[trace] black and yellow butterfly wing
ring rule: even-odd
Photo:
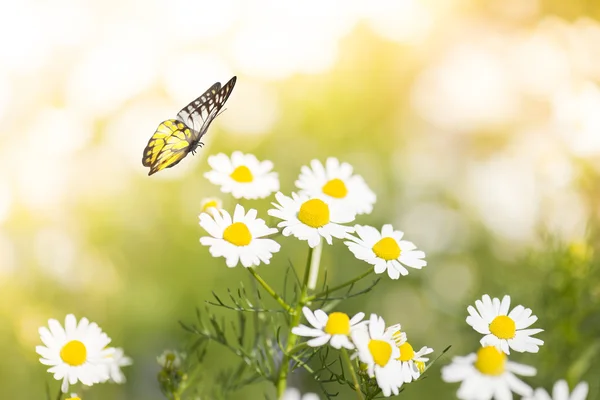
[[[156,131],[149,141],[145,149],[142,164],[147,167],[150,167],[149,176],[163,169],[171,167],[180,162],[191,150],[190,145],[193,139],[193,133],[185,124],[177,120],[171,119],[162,122],[158,127]]]
[[[235,76],[222,87],[218,82],[213,85],[204,93],[181,110],[177,115],[177,119],[163,121],[150,139],[145,149],[142,161],[143,166],[150,167],[149,176],[163,169],[172,167],[178,163],[191,152],[193,153],[197,146],[201,145],[200,141],[212,122],[219,113],[232,91],[236,81]]]

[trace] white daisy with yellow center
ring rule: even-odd
[[[201,213],[210,213],[214,210],[218,210],[223,208],[223,204],[221,199],[214,197],[209,197],[201,200]]]
[[[212,183],[219,186],[223,193],[231,193],[236,200],[240,198],[253,199],[264,198],[279,190],[279,183],[278,174],[272,171],[273,167],[273,163],[267,160],[263,161],[259,161],[253,154],[244,154],[238,151],[232,153],[231,158],[222,153],[209,157],[208,162],[212,169],[203,175]]]
[[[370,189],[360,175],[353,175],[353,167],[349,164],[345,162],[341,163],[335,158],[331,157],[326,160],[325,166],[318,160],[311,160],[310,167],[302,165],[300,175],[295,184],[300,190],[300,193],[309,197],[324,197],[328,202],[334,206],[338,203],[358,214],[368,214],[372,212],[374,203],[376,202],[376,196]]]
[[[39,328],[40,337],[44,346],[36,346],[36,352],[41,356],[40,362],[45,365],[52,366],[47,371],[53,374],[56,380],[62,380],[61,391],[66,393],[70,384],[75,385],[78,381],[89,386],[109,380],[107,365],[108,359],[113,353],[114,349],[105,347],[110,343],[111,339],[100,329],[96,323],[90,323],[87,318],[82,318],[78,324],[74,315],[70,314],[66,316],[64,329],[57,320],[51,318],[48,322],[49,329],[45,327]]]
[[[251,209],[245,214],[244,206],[237,204],[232,218],[226,210],[220,209],[211,214],[204,213],[200,215],[200,225],[212,236],[200,238],[200,243],[206,246],[210,246],[209,251],[213,257],[225,257],[226,265],[231,268],[240,263],[245,267],[257,266],[262,263],[269,264],[272,255],[280,250],[280,245],[272,239],[267,239],[262,237],[276,233],[277,229],[268,227],[263,219],[257,218],[257,210]]]
[[[396,360],[400,356],[400,352],[390,332],[385,330],[385,321],[376,315],[372,314],[368,323],[368,329],[356,329],[352,331],[351,336],[353,342],[356,347],[359,360],[367,366],[367,372],[370,377],[375,377],[376,381],[384,396],[388,397],[392,394],[397,395],[403,383],[401,372],[401,364]]]
[[[425,369],[425,363],[430,359],[425,355],[431,354],[434,350],[431,348],[424,346],[419,351],[415,352],[411,344],[407,341],[399,346],[400,354],[398,360],[401,364],[401,373],[405,383],[409,383],[419,378]]]
[[[381,233],[375,227],[356,225],[354,228],[358,237],[347,235],[348,240],[345,243],[357,259],[364,261],[374,266],[374,270],[376,274],[380,274],[387,270],[388,276],[392,279],[398,279],[400,275],[405,276],[409,274],[406,266],[417,269],[423,268],[428,263],[424,260],[425,254],[423,251],[417,250],[415,245],[411,241],[402,240],[404,233],[400,231],[395,231],[390,223],[382,226]]]
[[[589,387],[586,382],[580,382],[569,395],[569,386],[565,380],[559,380],[554,385],[552,395],[542,388],[536,389],[532,396],[524,398],[522,400],[586,400],[588,393]]]
[[[538,320],[536,316],[532,315],[532,310],[519,305],[509,312],[510,304],[510,296],[506,295],[501,301],[497,298],[492,299],[486,293],[481,300],[475,301],[476,309],[472,306],[468,306],[469,315],[465,321],[478,332],[485,335],[481,340],[481,346],[493,345],[507,354],[510,354],[509,348],[519,352],[526,352],[537,353],[540,346],[545,343],[541,340],[531,336],[543,331],[542,329],[526,329]]]
[[[125,356],[123,348],[113,348],[113,354],[108,357],[107,367],[110,381],[119,384],[126,383],[126,378],[121,369],[123,367],[132,365],[133,362],[131,358]]]
[[[515,373],[524,376],[532,376],[536,375],[536,369],[530,366],[512,362],[508,360],[506,354],[500,351],[494,346],[487,346],[479,349],[477,354],[473,353],[463,357],[454,357],[451,364],[442,368],[442,379],[446,382],[462,382],[457,394],[458,399],[469,400],[488,400],[495,399],[500,400],[513,399],[512,392],[524,396],[530,396],[533,392],[531,387],[516,377]]]
[[[282,235],[287,236],[292,235],[299,239],[308,241],[308,245],[312,248],[316,247],[321,241],[322,236],[328,244],[332,244],[332,237],[343,239],[349,233],[354,231],[354,228],[342,225],[353,221],[355,217],[355,213],[339,205],[333,206],[321,199],[317,198],[311,198],[293,193],[291,197],[285,196],[279,191],[275,196],[278,203],[272,203],[275,208],[268,211],[269,215],[284,220],[278,224],[278,228],[283,228]]]
[[[81,398],[75,393],[71,393],[69,398],[65,399],[68,400],[81,400]]]
[[[303,307],[303,313],[307,321],[313,328],[303,325],[292,328],[292,333],[298,336],[307,337],[313,337],[306,343],[312,347],[317,347],[322,346],[328,343],[334,348],[339,349],[343,347],[347,349],[355,349],[349,338],[352,331],[361,325],[361,322],[364,317],[364,313],[359,313],[350,319],[347,314],[340,312],[334,312],[328,315],[323,311],[319,309],[313,312],[307,307]]]

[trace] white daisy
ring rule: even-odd
[[[244,154],[238,151],[233,151],[231,158],[222,153],[208,157],[208,163],[213,169],[203,175],[212,183],[221,187],[221,192],[230,193],[237,199],[241,198],[250,199],[264,198],[279,190],[279,181],[277,172],[270,172],[273,168],[273,163],[267,160],[259,161],[253,154]]]
[[[354,229],[358,237],[347,235],[348,240],[345,243],[357,259],[365,261],[374,266],[374,270],[376,274],[380,274],[387,270],[388,275],[392,279],[398,279],[400,275],[404,276],[408,275],[408,271],[405,266],[413,268],[420,269],[427,265],[427,261],[423,260],[426,254],[422,251],[416,250],[416,246],[412,242],[408,241],[402,240],[404,233],[400,231],[394,231],[392,225],[387,224],[382,227],[381,233],[375,227],[368,226],[355,225]]]
[[[482,346],[493,345],[507,354],[510,354],[509,347],[518,352],[528,352],[537,353],[540,345],[545,343],[541,340],[531,336],[543,331],[542,329],[525,329],[532,325],[537,320],[536,316],[532,315],[532,310],[519,305],[517,306],[509,313],[510,301],[510,296],[506,295],[501,301],[497,298],[492,299],[487,294],[475,302],[477,310],[471,306],[467,307],[470,316],[466,318],[466,322],[478,332],[485,335],[480,341]]]
[[[318,160],[312,160],[310,164],[311,168],[307,166],[302,166],[300,175],[295,184],[300,190],[300,193],[309,197],[320,197],[326,199],[333,207],[339,203],[358,214],[368,214],[372,212],[373,205],[376,201],[376,196],[370,189],[360,175],[353,175],[353,167],[349,164],[344,162],[340,164],[337,158],[330,157],[326,161],[325,166]]]
[[[100,329],[96,323],[90,323],[87,318],[82,318],[78,324],[74,315],[70,314],[65,317],[65,328],[56,320],[51,318],[48,322],[49,329],[43,326],[39,330],[41,339],[45,346],[36,346],[36,352],[41,356],[40,363],[51,366],[47,371],[53,373],[55,379],[62,381],[61,392],[66,393],[70,384],[75,384],[79,381],[87,386],[106,381],[109,377],[106,366],[107,358],[111,356],[114,350],[106,347],[112,340]]]
[[[201,200],[201,213],[209,213],[214,209],[222,209],[223,205],[221,199],[214,197],[209,197]]]
[[[292,388],[287,388],[283,394],[280,398],[280,400],[319,400],[319,396],[315,393],[306,393],[302,396],[301,393],[298,389]]]
[[[268,211],[269,215],[284,220],[278,224],[278,227],[283,228],[282,232],[284,236],[288,236],[293,235],[299,239],[308,241],[308,245],[312,248],[316,247],[321,241],[322,236],[328,244],[332,244],[332,237],[343,239],[349,232],[353,232],[354,228],[342,225],[340,224],[352,222],[355,217],[355,213],[339,206],[331,206],[326,202],[318,198],[310,198],[293,193],[291,198],[278,192],[275,196],[279,204],[272,203],[276,208]]]
[[[303,313],[306,319],[313,328],[304,325],[300,325],[292,329],[292,333],[299,336],[308,337],[314,337],[306,343],[312,347],[318,347],[324,345],[329,342],[332,347],[339,349],[343,347],[349,349],[354,349],[354,345],[350,342],[349,337],[353,329],[359,326],[364,317],[364,313],[360,312],[350,319],[347,314],[340,312],[334,312],[328,315],[323,311],[319,309],[313,313],[308,307],[303,307]]]
[[[536,375],[536,369],[529,366],[509,361],[506,355],[493,346],[487,346],[479,349],[477,354],[472,353],[464,357],[454,357],[451,364],[442,368],[442,379],[447,382],[462,382],[457,394],[458,399],[469,400],[489,400],[493,399],[508,400],[513,398],[511,392],[524,396],[531,395],[533,391],[531,387],[519,379],[514,375],[531,376]]]
[[[587,382],[580,382],[569,395],[569,388],[567,382],[564,380],[559,380],[554,385],[551,397],[543,388],[537,388],[531,397],[522,398],[525,400],[586,400],[589,388]]]
[[[109,361],[107,365],[110,381],[116,383],[121,384],[127,381],[126,380],[125,376],[121,370],[121,367],[128,366],[132,365],[133,362],[131,358],[125,356],[124,352],[122,348],[113,348],[113,354],[107,358]]]
[[[65,399],[68,400],[81,400],[81,398],[75,393],[71,393],[69,398]]]
[[[367,372],[370,377],[375,377],[377,384],[386,398],[392,394],[397,395],[403,383],[401,372],[401,364],[396,360],[400,356],[400,352],[393,339],[389,331],[386,332],[384,319],[372,313],[368,325],[368,329],[354,329],[351,334],[352,340],[357,349],[357,354],[361,362],[365,363],[367,367]]]
[[[425,363],[430,359],[424,356],[433,353],[434,349],[424,346],[419,351],[415,352],[412,346],[409,342],[405,342],[399,346],[400,354],[398,360],[401,364],[402,376],[405,383],[409,383],[419,378],[425,368]]]
[[[163,368],[176,369],[180,367],[183,361],[187,357],[186,353],[183,353],[172,350],[165,350],[161,355],[157,357],[157,363]]]
[[[276,233],[277,229],[268,227],[263,219],[257,218],[257,210],[251,209],[245,214],[244,206],[237,204],[232,219],[229,213],[223,209],[215,211],[211,215],[204,213],[200,215],[200,224],[212,237],[201,237],[200,243],[210,247],[209,251],[213,257],[225,257],[227,267],[234,267],[240,262],[245,267],[257,266],[261,263],[269,264],[272,255],[280,250],[280,245],[272,239],[266,239],[262,237]]]

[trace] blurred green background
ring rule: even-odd
[[[427,345],[439,351],[452,343],[451,356],[476,351],[480,336],[465,324],[466,308],[484,293],[499,297],[510,293],[514,303],[534,309],[545,344],[538,355],[512,354],[512,360],[537,366],[539,374],[526,382],[548,388],[558,378],[590,382],[590,400],[600,396],[600,285],[598,235],[600,204],[600,3],[593,0],[396,0],[372,2],[310,0],[301,2],[250,1],[26,0],[0,2],[4,19],[0,27],[0,285],[0,398],[43,399],[46,381],[58,387],[37,359],[38,327],[71,313],[96,321],[134,360],[125,385],[98,385],[83,393],[86,399],[159,399],[156,357],[166,348],[177,348],[189,339],[177,321],[193,321],[195,308],[209,298],[211,290],[223,292],[249,276],[241,267],[229,270],[221,259],[213,260],[197,240],[205,234],[197,223],[202,198],[219,193],[204,177],[207,155],[240,150],[274,162],[285,194],[291,191],[302,164],[332,156],[351,163],[379,196],[374,213],[357,221],[377,226],[391,222],[427,253],[429,266],[395,282],[385,278],[368,296],[342,304],[342,311],[382,314],[388,323],[401,322],[415,348]],[[149,177],[141,164],[142,151],[154,129],[217,80],[224,82],[235,74],[239,79],[225,113],[212,124],[203,149],[174,168]],[[365,268],[340,242],[324,250],[323,261],[334,283],[356,275]],[[428,378],[405,389],[403,399],[452,398],[458,386],[441,383],[438,367],[449,361],[448,355],[428,372]],[[281,238],[282,251],[259,271],[277,287],[289,258],[303,266],[306,247],[292,238]],[[234,361],[219,348],[208,353],[206,376]],[[291,386],[315,389],[300,373],[292,377]],[[262,202],[245,202],[266,214],[270,199]],[[263,386],[245,395],[261,399]],[[235,201],[223,194],[226,207],[232,211]]]

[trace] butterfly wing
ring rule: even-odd
[[[215,97],[219,92],[221,88],[221,83],[219,82],[214,84],[200,96],[186,106],[177,114],[177,119],[191,127],[193,132],[197,133],[194,128],[197,123],[200,127],[199,121],[203,121],[208,117],[208,113],[201,107]]]
[[[206,101],[198,106],[197,109],[191,110],[191,114],[195,126],[195,122],[199,119],[202,121],[199,129],[194,131],[195,136],[192,143],[192,147],[195,148],[204,134],[205,134],[213,120],[218,116],[222,108],[229,97],[236,83],[236,78],[235,76],[216,92],[214,96],[209,97]]]
[[[193,134],[187,125],[177,120],[171,119],[162,122],[158,127],[145,148],[142,162],[144,166],[150,167],[149,176],[163,169],[172,167],[181,161],[192,149],[191,144],[193,140]]]

